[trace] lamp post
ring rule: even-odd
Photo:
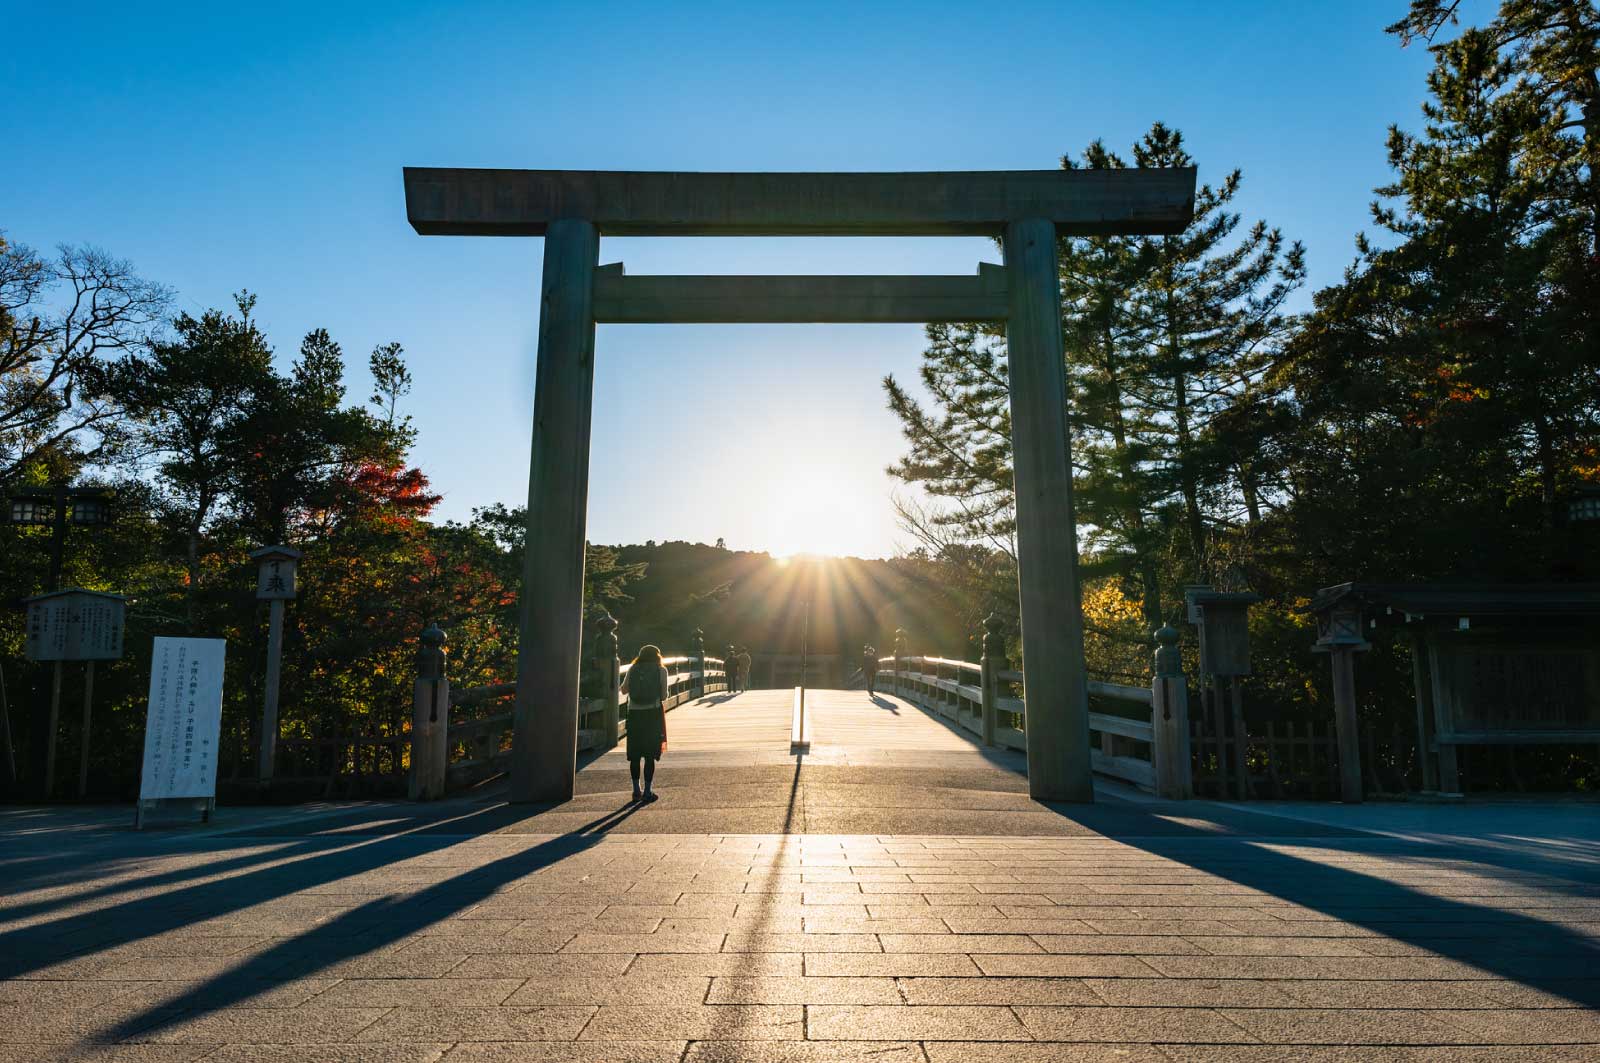
[[[250,557],[259,563],[256,598],[270,602],[267,668],[260,743],[259,778],[264,785],[272,779],[278,728],[278,711],[284,602],[293,599],[297,592],[296,580],[297,568],[303,552],[288,546],[266,546],[252,552]]]
[[[1354,655],[1372,648],[1364,634],[1364,615],[1361,603],[1352,597],[1334,602],[1316,614],[1318,638],[1312,647],[1314,652],[1329,652],[1332,671],[1341,800],[1345,803],[1359,803],[1363,800],[1354,665]]]
[[[5,511],[6,523],[23,526],[52,526],[51,559],[47,590],[59,590],[68,524],[102,526],[110,523],[113,495],[109,489],[94,487],[74,488],[62,483],[46,489],[17,491],[9,494]]]

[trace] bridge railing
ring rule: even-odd
[[[452,689],[444,673],[443,632],[432,626],[423,633],[411,733],[398,740],[409,747],[410,796],[414,799],[426,799],[469,786],[510,768],[516,682]],[[601,621],[597,655],[605,691],[601,697],[581,699],[579,707],[578,749],[604,751],[625,738],[628,696],[619,689],[631,666],[617,660],[616,621],[606,615]],[[701,635],[696,631],[695,654],[662,658],[670,679],[664,705],[668,712],[687,701],[728,688],[725,660],[704,655]]]
[[[1176,630],[1167,627],[1157,632],[1156,673],[1149,687],[1087,681],[1090,702],[1091,764],[1095,772],[1132,783],[1166,798],[1183,799],[1193,797],[1186,687],[1179,665]],[[976,663],[930,656],[902,655],[879,659],[879,677],[887,676],[896,694],[975,736],[985,745],[1026,751],[1026,703],[1020,692],[1023,674],[1009,667],[988,638],[984,662]]]

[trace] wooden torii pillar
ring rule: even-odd
[[[1092,801],[1088,721],[1069,450],[1057,252],[1061,235],[1176,234],[1193,218],[1195,169],[879,173],[681,173],[405,168],[408,220],[421,235],[544,236],[545,242],[510,798],[518,803],[570,800],[575,785],[584,554],[596,323],[865,322],[1005,321],[1008,340],[1030,794],[1038,800]],[[627,236],[971,235],[1003,239],[1004,267],[980,266],[976,276],[627,277],[620,264],[599,266],[600,235]]]

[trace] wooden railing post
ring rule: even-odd
[[[996,737],[999,673],[1009,667],[1005,654],[1004,620],[992,613],[983,622],[985,633],[982,639],[981,676],[981,735],[984,746],[994,746]]]
[[[705,643],[703,630],[697,627],[693,634],[691,642],[691,655],[696,659],[695,670],[700,673],[698,679],[690,685],[696,698],[706,696],[709,679],[707,672]]]
[[[1169,626],[1164,626],[1153,634],[1158,644],[1154,657],[1154,675],[1152,681],[1152,752],[1157,796],[1168,799],[1185,800],[1193,798],[1193,789],[1186,679],[1183,675],[1178,631]]]
[[[434,623],[420,634],[414,697],[410,780],[408,791],[411,800],[439,799],[445,795],[448,760],[448,725],[450,706],[450,689],[446,671],[446,634]]]
[[[618,643],[617,629],[619,623],[606,611],[597,622],[599,633],[596,640],[596,650],[597,658],[605,684],[602,739],[606,748],[614,747],[620,741],[620,662],[617,655]]]
[[[902,687],[900,674],[903,670],[903,664],[906,653],[906,634],[903,629],[897,628],[894,634],[894,688],[896,696],[903,696],[904,692]]]

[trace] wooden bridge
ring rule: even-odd
[[[1020,671],[1008,668],[997,647],[977,663],[926,656],[888,656],[877,662],[876,693],[830,688],[732,692],[724,660],[706,655],[698,638],[692,654],[664,658],[669,675],[668,732],[672,762],[731,767],[779,764],[800,755],[814,764],[856,765],[980,759],[1027,777],[1027,714]],[[1091,681],[1088,688],[1090,732],[1096,742],[1088,756],[1095,772],[1166,798],[1185,799],[1193,796],[1186,686],[1177,668],[1176,632],[1164,628],[1155,677],[1148,688]],[[418,677],[409,775],[412,798],[438,797],[520,769],[513,753],[515,683],[451,691],[443,675]],[[578,746],[600,770],[619,770],[627,722],[627,695],[619,689],[629,667],[616,659],[614,624],[602,631],[601,669],[607,673],[605,694],[582,701],[578,714]]]

